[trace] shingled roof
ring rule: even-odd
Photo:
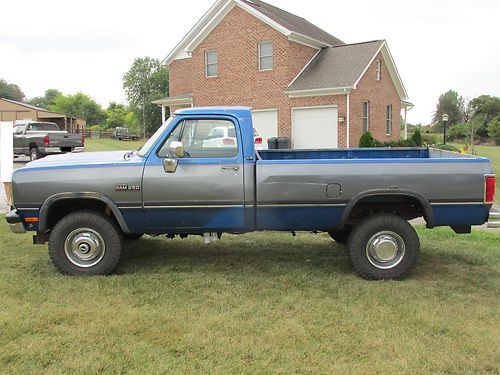
[[[298,33],[326,44],[332,46],[344,44],[341,40],[333,36],[305,19],[300,17],[274,6],[259,0],[240,0],[254,9],[263,14],[290,31]]]
[[[326,88],[345,88],[354,86],[376,54],[384,43],[383,39],[374,41],[355,44],[348,44],[322,49],[292,83],[289,87],[290,91],[308,90]]]

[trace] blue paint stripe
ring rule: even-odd
[[[48,170],[69,169],[73,169],[96,168],[102,168],[125,167],[130,167],[143,166],[144,162],[140,163],[116,163],[94,164],[70,165],[65,165],[33,167],[24,167],[13,172],[16,173],[34,171]]]

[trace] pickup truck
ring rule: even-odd
[[[71,134],[66,131],[61,131],[57,124],[48,122],[24,122],[14,124],[13,144],[15,156],[24,155],[30,156],[32,161],[42,158],[50,154],[57,154],[69,152],[79,152],[84,151],[84,139],[83,134]]]
[[[13,232],[34,231],[33,243],[48,244],[50,259],[60,272],[71,275],[110,274],[120,259],[124,240],[140,238],[143,234],[164,235],[170,238],[200,235],[206,244],[218,240],[223,233],[239,234],[255,231],[298,231],[327,232],[338,243],[345,244],[349,261],[360,276],[369,279],[401,279],[409,273],[419,254],[419,239],[409,220],[422,217],[428,228],[449,226],[457,233],[470,233],[472,226],[487,223],[494,198],[495,177],[488,159],[426,148],[293,150],[255,150],[251,112],[248,108],[216,107],[181,109],[169,118],[140,150],[127,152],[121,151],[59,155],[29,163],[13,174],[13,210],[5,216]],[[224,127],[234,131],[234,142],[206,143],[214,129]],[[490,223],[498,227],[497,217],[490,217]]]

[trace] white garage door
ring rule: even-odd
[[[278,137],[278,125],[277,110],[273,109],[274,110],[258,110],[252,111],[252,116],[254,127],[263,139],[263,145],[266,150],[267,148],[267,139],[273,137]]]
[[[292,132],[293,144],[295,149],[338,148],[338,107],[310,107],[308,108],[296,108],[292,109]]]

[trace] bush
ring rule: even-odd
[[[456,147],[452,145],[448,144],[439,144],[441,145],[436,145],[435,148],[443,150],[450,151],[458,152],[459,149]]]
[[[376,144],[375,140],[370,132],[369,131],[364,133],[363,133],[360,139],[359,143],[359,147],[362,148],[367,148],[376,147]]]
[[[433,135],[429,134],[425,134],[422,136],[423,142],[424,144],[429,145],[435,145],[437,142],[436,137]]]
[[[416,129],[414,133],[411,138],[411,139],[416,146],[420,147],[423,145],[423,141],[422,136],[420,130],[421,129]]]
[[[489,122],[487,129],[488,133],[488,136],[494,140],[496,144],[496,145],[500,145],[500,118],[496,117],[498,118],[496,118]]]

